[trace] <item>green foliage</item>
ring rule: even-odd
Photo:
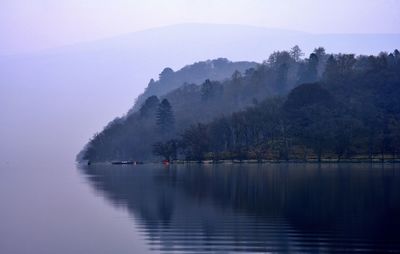
[[[202,160],[205,158],[205,154],[209,149],[209,138],[206,126],[202,124],[198,124],[192,126],[185,130],[181,137],[180,145],[182,149],[186,159],[191,160]]]
[[[256,66],[256,62],[231,62],[224,58],[219,58],[219,59],[203,61],[188,65],[178,71],[174,71],[170,68],[166,68],[161,72],[157,81],[151,79],[144,93],[139,96],[133,108],[128,112],[132,113],[138,110],[147,98],[154,95],[160,97],[164,96],[170,92],[181,87],[184,83],[191,84],[201,84],[207,79],[215,81],[221,81],[230,77],[235,70],[242,72],[248,69]]]
[[[221,94],[222,96],[223,89],[222,85],[219,82],[215,81],[213,82],[208,79],[201,85],[201,96],[203,101],[208,101],[216,98],[220,98]]]
[[[167,99],[163,99],[161,103],[159,104],[157,114],[157,125],[162,133],[171,132],[174,127],[175,120],[171,105]]]
[[[145,117],[149,117],[153,115],[154,115],[155,111],[158,109],[160,102],[157,96],[149,96],[151,97],[147,98],[143,105],[141,107],[139,111],[140,112],[140,116]]]
[[[290,53],[291,57],[296,61],[297,61],[297,62],[301,60],[301,58],[304,54],[298,45],[295,45],[295,46],[291,48]]]
[[[301,59],[301,52],[294,48],[290,51],[275,52],[263,63],[244,72],[232,71],[230,78],[222,81],[203,80],[197,84],[182,83],[180,87],[168,93],[159,99],[155,96],[150,96],[142,103],[139,111],[130,113],[125,117],[116,119],[92,139],[81,154],[83,158],[98,161],[121,159],[154,159],[153,154],[165,157],[175,157],[164,151],[169,151],[167,144],[172,138],[177,144],[177,157],[193,160],[212,159],[303,159],[314,158],[319,160],[325,157],[341,159],[357,156],[382,157],[389,155],[395,156],[399,155],[400,139],[400,54],[397,50],[390,54],[382,53],[377,56],[355,56],[351,54],[328,55],[323,48],[317,48],[307,59]],[[162,72],[160,79],[174,79],[176,73],[167,69]],[[227,63],[221,60],[211,62],[221,68]]]
[[[178,145],[177,141],[172,139],[164,143],[162,142],[158,142],[153,145],[153,151],[152,149],[153,154],[157,156],[161,156],[166,160],[170,161],[171,160],[175,160],[177,157],[177,153]]]

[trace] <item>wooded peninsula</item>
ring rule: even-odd
[[[273,52],[263,63],[245,62],[232,62],[222,58],[195,63],[175,72],[169,68],[163,69],[157,81],[152,79],[144,92],[125,116],[114,119],[100,133],[96,133],[76,158],[80,161],[102,162],[116,160],[160,161],[165,160],[196,161],[245,160],[262,161],[267,160],[290,161],[344,161],[353,159],[398,161],[400,154],[400,53],[397,49],[391,53],[383,52],[376,56],[369,56],[349,54],[327,54],[322,47],[316,48],[306,59],[298,45],[290,50]]]

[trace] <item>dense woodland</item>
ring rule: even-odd
[[[216,160],[226,159],[239,160],[251,159],[300,160],[331,158],[337,160],[360,157],[372,159],[376,156],[390,158],[398,156],[400,151],[400,55],[398,49],[391,53],[382,53],[377,56],[357,56],[350,54],[327,54],[323,48],[318,48],[305,59],[299,47],[295,46],[291,50],[274,52],[265,62],[243,71],[234,71],[229,79],[215,81],[209,78],[200,84],[183,82],[181,86],[160,97],[148,95],[137,111],[132,111],[124,117],[115,119],[100,133],[95,135],[79,155],[78,159],[96,161],[123,160],[155,160],[159,159]]]
[[[169,92],[180,87],[184,84],[200,84],[207,79],[220,81],[229,78],[235,70],[242,72],[257,65],[257,63],[244,61],[240,62],[231,62],[224,58],[220,58],[213,60],[203,61],[188,65],[175,72],[169,67],[165,68],[159,75],[159,79],[156,81],[151,79],[143,94],[139,95],[133,107],[128,114],[139,110],[147,98],[151,96],[163,96]]]

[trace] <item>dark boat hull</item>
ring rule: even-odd
[[[110,162],[114,165],[127,165],[134,164],[134,162],[132,161],[113,161],[115,162]]]

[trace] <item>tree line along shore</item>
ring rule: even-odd
[[[160,75],[159,80],[150,82],[153,91],[159,86],[163,86],[164,94],[158,96],[147,93],[147,99],[141,98],[142,103],[123,117],[115,119],[106,126],[103,131],[93,137],[78,156],[78,160],[89,160],[94,162],[118,160],[169,161],[228,161],[249,162],[278,161],[301,162],[398,162],[400,154],[400,53],[397,49],[390,53],[383,52],[375,56],[356,56],[352,54],[327,54],[324,48],[317,48],[306,59],[299,47],[295,46],[290,51],[276,51],[262,63],[241,71],[234,71],[230,77],[220,80],[209,80],[206,75],[217,66],[222,69],[233,64],[225,59],[196,63],[176,72],[170,69],[164,70]],[[202,77],[206,80],[199,84],[185,82],[177,88],[177,83],[194,75],[198,81]],[[242,63],[234,67],[248,67],[251,63]],[[168,91],[169,83],[174,88]]]

